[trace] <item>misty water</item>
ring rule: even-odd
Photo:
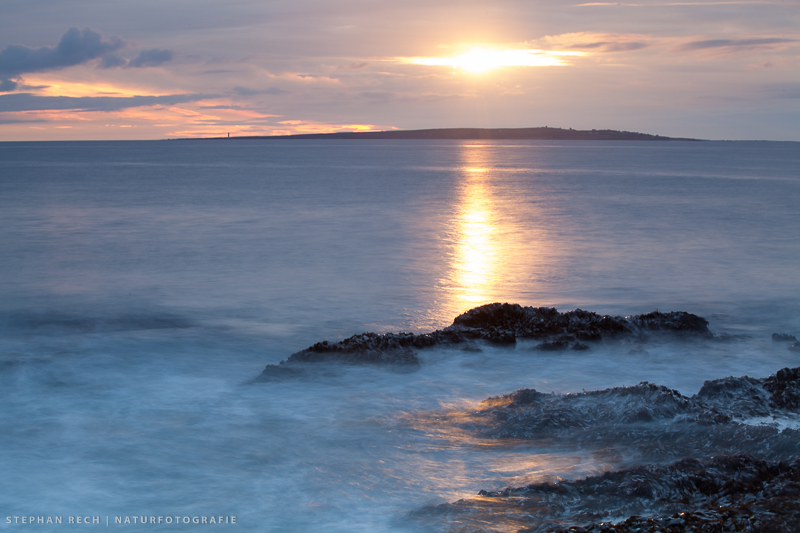
[[[521,388],[565,392],[631,385],[645,380],[695,394],[704,380],[741,375],[764,377],[785,366],[800,366],[800,355],[769,339],[773,331],[800,336],[800,144],[771,142],[246,141],[0,143],[0,529],[15,529],[5,518],[17,516],[110,516],[111,527],[130,530],[197,530],[191,525],[113,526],[115,516],[237,516],[237,525],[213,526],[214,531],[446,531],[447,524],[410,522],[404,518],[420,506],[474,496],[479,491],[550,479],[575,478],[617,467],[591,455],[520,444],[508,447],[437,429],[418,414],[470,407],[487,398]],[[455,316],[475,306],[497,301],[610,314],[684,310],[706,317],[714,333],[732,335],[728,342],[661,340],[639,350],[629,344],[599,343],[586,352],[540,353],[523,341],[513,348],[485,346],[481,351],[434,349],[419,354],[422,364],[416,372],[371,367],[321,366],[304,378],[268,383],[252,383],[266,364],[274,364],[322,339],[336,341],[360,332],[426,331],[448,326]],[[65,526],[26,526],[37,531],[62,530]]]

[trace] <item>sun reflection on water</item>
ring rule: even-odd
[[[492,177],[491,166],[486,164],[486,153],[482,146],[464,146],[462,153],[463,166],[461,170],[462,178],[454,222],[455,249],[451,263],[451,290],[454,307],[464,310],[493,300],[498,273],[498,262],[500,243],[498,237],[498,223],[495,211],[495,202],[490,181]]]

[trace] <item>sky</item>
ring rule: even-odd
[[[458,127],[503,128],[544,126],[580,129],[612,129],[691,138],[800,141],[800,0],[580,2],[545,0],[0,0],[0,141],[152,139]]]

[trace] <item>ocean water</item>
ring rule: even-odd
[[[485,398],[523,388],[566,393],[650,381],[694,395],[705,380],[734,375],[766,376],[785,366],[800,366],[800,355],[769,339],[772,332],[800,335],[800,143],[752,142],[251,141],[0,143],[0,529],[20,528],[16,517],[97,517],[109,527],[134,531],[214,529],[228,531],[446,531],[449,525],[411,523],[404,518],[420,506],[474,496],[476,492],[560,477],[580,477],[614,467],[590,455],[525,445],[501,446],[419,423],[419,414],[473,406]],[[441,349],[421,352],[421,369],[409,373],[377,368],[323,366],[303,379],[253,384],[263,367],[321,340],[339,340],[363,331],[427,331],[449,325],[459,312],[496,301],[625,315],[653,311],[685,310],[707,318],[714,333],[731,335],[727,342],[655,342],[642,351],[625,344],[601,344],[586,352],[552,354],[532,351],[529,344],[471,352]],[[116,517],[236,517],[236,524],[199,526],[194,524],[114,525]],[[54,532],[80,526],[35,524],[26,528]]]

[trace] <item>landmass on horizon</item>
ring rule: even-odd
[[[450,128],[407,130],[318,133],[269,136],[235,136],[203,138],[208,139],[412,139],[435,140],[623,140],[646,141],[700,141],[700,139],[668,137],[643,133],[611,130],[580,130],[546,127],[526,128]]]

